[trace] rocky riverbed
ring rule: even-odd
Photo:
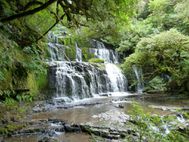
[[[108,97],[98,98],[95,102],[95,98],[90,104],[86,99],[83,103],[76,103],[76,105],[64,105],[64,107],[59,107],[62,105],[53,104],[52,101],[38,102],[33,108],[31,113],[27,117],[27,119],[23,120],[24,127],[16,131],[13,131],[1,136],[1,141],[10,142],[14,141],[15,142],[25,141],[32,142],[47,142],[55,141],[74,142],[78,141],[78,137],[82,142],[93,141],[124,141],[124,139],[131,138],[135,141],[140,138],[140,132],[134,127],[137,126],[139,120],[134,119],[129,112],[133,110],[133,102],[136,101],[141,105],[145,112],[149,112],[152,116],[156,114],[163,116],[173,116],[176,121],[170,123],[166,128],[162,128],[166,131],[173,129],[186,132],[188,131],[189,123],[185,116],[181,115],[177,112],[173,111],[175,107],[171,106],[171,103],[164,106],[160,105],[141,96],[137,97],[137,96],[128,97],[124,97],[120,97],[112,98]],[[154,131],[159,128],[153,127]],[[161,107],[166,108],[168,109],[160,109]],[[174,124],[174,128],[170,125]],[[186,112],[189,110],[185,110]]]

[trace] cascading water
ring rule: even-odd
[[[53,61],[60,61],[64,60],[64,51],[65,53],[63,45],[55,43],[48,43],[49,50],[50,56],[50,60]]]
[[[101,64],[91,65],[90,63],[82,62],[82,50],[78,47],[77,43],[75,44],[76,52],[76,62],[72,61],[71,62],[65,61],[62,57],[62,60],[59,60],[59,48],[55,48],[59,44],[55,42],[50,42],[48,47],[56,50],[49,50],[51,55],[51,60],[49,63],[49,88],[52,94],[57,98],[63,98],[79,99],[92,97],[94,96],[107,94],[108,95],[112,94],[112,92],[127,92],[127,81],[126,77],[122,74],[121,70],[113,63],[118,63],[118,57],[116,52],[110,49],[107,49],[103,43],[98,41],[95,41],[96,44],[93,45],[95,53],[94,53],[96,57],[105,60],[105,64]],[[65,47],[62,45],[63,49]]]
[[[142,94],[143,93],[144,85],[142,79],[142,70],[137,68],[136,65],[133,65],[132,67],[134,71],[137,81],[137,90],[138,94]]]
[[[82,62],[82,51],[78,46],[77,42],[75,43],[76,53],[76,61],[78,62]]]
[[[111,89],[112,87],[113,92],[123,92],[127,90],[127,81],[126,77],[122,74],[121,70],[115,65],[110,63],[108,63],[104,66],[106,67],[106,71],[110,80],[111,84]]]
[[[97,58],[102,59],[106,62],[104,63],[112,63],[117,64],[118,62],[118,56],[117,52],[116,52],[111,49],[107,49],[103,43],[99,41],[93,39],[91,42],[91,43],[93,47],[92,49],[91,47],[91,52],[93,52]]]
[[[104,60],[105,62],[105,66],[108,77],[110,80],[110,81],[112,92],[125,92],[127,89],[127,81],[126,77],[122,74],[121,70],[115,64],[119,63],[118,62],[118,53],[111,49],[107,49],[103,43],[99,41],[95,40],[93,40],[91,41],[93,48],[91,50],[95,55],[96,57]]]
[[[58,43],[58,37],[59,39],[58,35],[53,34],[55,33],[50,32],[48,35],[48,41],[49,39],[48,48],[49,46],[48,50],[50,55],[50,61],[60,61],[64,60],[64,53],[65,51],[64,52],[64,48],[65,50],[64,45]]]
[[[51,62],[50,67],[50,72],[51,82],[50,86],[54,93],[55,93],[56,97],[65,97],[67,96],[73,99],[78,99],[91,97],[96,94],[106,93],[108,92],[112,92],[111,89],[110,81],[105,71],[100,69],[96,68],[88,63],[70,62],[65,62]]]

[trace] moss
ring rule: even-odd
[[[0,104],[0,126],[1,124],[0,131],[0,135],[6,135],[12,132],[14,132],[26,126],[23,122],[22,120],[22,123],[18,123],[20,122],[21,122],[21,121],[25,115],[26,111],[29,108],[27,107],[29,106],[25,105],[21,107],[19,103],[13,100],[11,100],[15,102],[13,103],[8,103],[8,99],[6,104]],[[9,101],[11,101],[10,98]]]
[[[38,93],[38,88],[35,78],[35,74],[31,73],[29,73],[27,80],[27,86],[30,90],[31,94],[34,95]]]
[[[39,89],[40,90],[44,88],[46,85],[47,87],[47,81],[48,83],[47,77],[47,73],[46,72],[44,73],[40,73],[36,78],[36,82]]]
[[[75,47],[70,47],[72,48],[66,48],[65,51],[66,55],[69,59],[66,58],[66,60],[71,60],[71,61],[75,60],[76,56],[76,52]]]
[[[104,63],[104,60],[103,59],[95,58],[91,58],[91,60],[90,58],[88,62],[93,63]]]
[[[40,92],[42,90],[47,86],[47,73],[45,72],[44,72],[37,74],[37,75],[33,73],[29,73],[27,80],[27,87],[30,91],[31,96],[36,97]]]
[[[10,123],[4,126],[5,127],[0,127],[0,135],[7,135],[11,133],[19,130],[25,127],[25,125],[23,124]]]
[[[82,58],[83,56],[83,61],[87,61],[92,58],[94,58],[94,54],[93,54],[89,52],[89,48],[85,47],[86,48],[82,48],[82,56],[83,54]]]
[[[47,75],[46,66],[45,64],[41,62],[41,59],[45,59],[47,51],[46,50],[46,44],[42,41],[37,44],[35,44],[31,46],[23,48],[20,48],[18,44],[8,38],[10,35],[6,33],[1,29],[0,32],[0,68],[1,66],[0,75],[0,89],[2,93],[1,92],[1,97],[0,99],[4,98],[3,101],[6,97],[10,97],[6,92],[6,91],[10,91],[11,92],[18,89],[28,89],[31,91],[29,92],[31,96],[36,96],[47,82],[46,75]],[[21,94],[15,94],[14,93],[13,98],[17,98],[16,96]],[[27,95],[29,95],[28,92]]]

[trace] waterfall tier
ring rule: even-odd
[[[111,92],[125,92],[126,90],[127,84],[126,79],[123,75],[118,67],[112,64],[105,65],[105,67],[103,63],[100,68],[99,65],[92,65],[88,63],[72,62],[65,62],[67,61],[61,62],[56,61],[58,62],[53,61],[55,62],[50,62],[49,73],[49,86],[55,97],[69,97],[75,99],[79,99],[91,97],[96,95],[97,94],[102,95],[107,94],[111,94]],[[110,72],[109,73],[110,67],[112,72]]]
[[[79,48],[77,43],[75,43],[76,53],[76,61],[78,62],[82,62],[82,50]]]
[[[112,63],[117,64],[118,62],[118,55],[116,51],[115,53],[115,51],[111,49],[107,49],[104,44],[104,43],[101,42],[96,40],[92,40],[91,43],[93,47],[93,48],[90,49],[91,52],[94,53],[97,58],[102,59],[106,62],[104,63]]]
[[[64,60],[64,56],[65,48],[63,45],[56,43],[48,43],[48,48],[49,46],[48,50],[50,55],[50,61],[63,61]]]
[[[144,89],[144,86],[142,76],[142,69],[141,68],[137,68],[137,66],[133,65],[132,67],[136,77],[137,82],[137,86],[136,91],[139,93],[137,94],[142,94]]]
[[[86,62],[82,62],[82,48],[79,48],[77,43],[75,43],[75,47],[76,55],[75,61],[71,61],[69,62],[64,60],[65,52],[65,46],[58,43],[58,37],[60,36],[55,36],[51,33],[49,36],[50,42],[48,43],[49,51],[51,59],[49,63],[49,85],[50,93],[56,98],[62,97],[74,99],[80,99],[87,98],[95,96],[104,95],[109,95],[115,92],[127,92],[127,81],[126,77],[122,74],[121,70],[114,64],[118,63],[118,56],[115,51],[111,49],[107,49],[102,42],[96,40],[92,40],[92,44],[93,48],[92,47],[90,51],[96,56],[94,57],[102,59],[105,61],[105,64],[91,64]]]

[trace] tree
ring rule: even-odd
[[[142,38],[140,42],[137,45],[134,53],[129,56],[125,61],[123,65],[123,69],[124,69],[126,73],[132,72],[132,66],[135,65],[142,67],[144,75],[146,82],[150,81],[151,80],[157,76],[161,77],[166,81],[168,89],[174,90],[177,89],[178,91],[182,89],[185,89],[188,80],[189,74],[189,67],[188,69],[189,57],[188,55],[189,51],[189,37],[182,34],[176,30],[172,29],[170,31],[166,31],[156,35],[152,35],[151,37],[147,38]]]
[[[129,15],[133,14],[133,10],[132,8],[135,4],[137,0],[108,0],[110,1],[104,0],[95,1],[93,0],[49,0],[44,2],[44,0],[27,0],[27,2],[24,0],[20,0],[15,3],[9,3],[4,0],[4,1],[0,2],[0,4],[3,10],[1,15],[0,18],[0,22],[4,23],[9,22],[20,19],[27,19],[27,17],[30,17],[43,11],[45,18],[51,17],[55,20],[54,24],[53,24],[48,28],[46,28],[46,31],[41,35],[43,36],[44,35],[61,21],[62,21],[64,25],[71,26],[76,26],[85,25],[86,22],[93,21],[105,21],[110,20],[116,22],[120,22],[120,20],[127,20]],[[9,11],[10,12],[6,13],[7,10],[6,7],[8,4]],[[49,13],[47,17],[45,13]],[[42,38],[41,37],[41,36],[37,38],[38,39]],[[46,22],[45,20],[41,22]],[[15,7],[16,4],[16,9]]]

